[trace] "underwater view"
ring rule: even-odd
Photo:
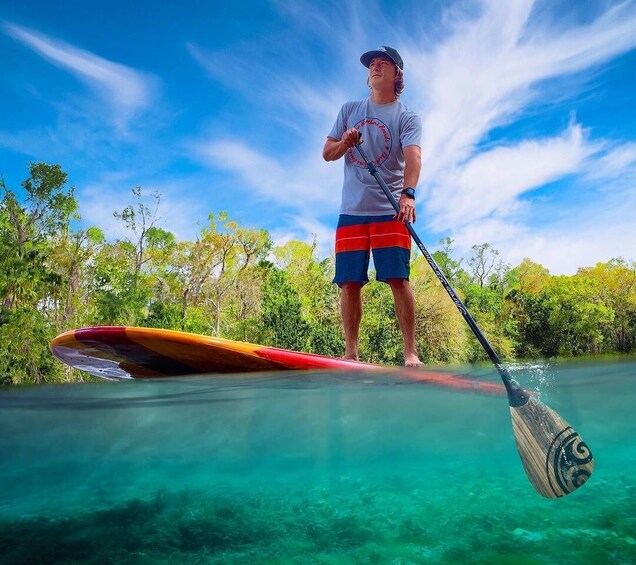
[[[399,371],[380,374],[295,372],[50,386],[0,388],[0,560],[3,564],[56,563],[384,564],[636,564],[636,417],[636,359],[615,359],[558,362],[512,367],[513,376],[526,388],[540,391],[540,398],[579,432],[594,454],[596,466],[590,481],[564,498],[546,499],[537,494],[526,475],[518,455],[506,396],[451,390],[402,378]],[[501,382],[494,368],[462,368],[461,375],[483,382]]]

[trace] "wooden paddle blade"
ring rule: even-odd
[[[555,412],[532,397],[523,406],[510,408],[514,433],[519,453],[524,467],[530,481],[539,493],[548,498],[557,498],[568,494],[584,484],[591,475],[594,467],[594,460],[591,451],[576,431]]]

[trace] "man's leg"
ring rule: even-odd
[[[341,313],[345,338],[345,359],[358,360],[358,352],[359,330],[362,316],[361,283],[355,283],[350,282],[341,284],[341,295],[340,299]]]
[[[422,364],[418,357],[415,339],[415,301],[412,288],[408,280],[402,279],[389,279],[388,282],[392,291],[394,299],[395,309],[403,336],[404,346],[404,361],[406,366],[418,366]]]

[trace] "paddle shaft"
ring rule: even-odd
[[[442,272],[418,236],[410,223],[406,223],[407,228],[413,239],[498,371],[507,391],[515,439],[521,460],[529,480],[540,494],[549,498],[557,498],[568,494],[578,488],[588,480],[594,470],[594,459],[591,451],[575,430],[556,413],[539,402],[515,382]],[[397,213],[400,212],[399,204],[373,164],[369,160],[358,142],[356,146],[370,173],[376,180]]]
[[[411,223],[407,221],[406,226],[411,236],[458,309],[478,340],[497,369],[507,390],[510,407],[524,406],[529,398],[529,394],[516,383],[490,344],[465,306],[448,281],[446,277],[434,260],[415,231]],[[366,165],[369,172],[375,179],[397,213],[401,211],[398,203],[391,191],[373,163],[369,161],[359,142],[356,147]]]

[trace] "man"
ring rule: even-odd
[[[414,197],[421,167],[421,123],[419,117],[400,102],[399,97],[404,87],[402,58],[394,48],[384,47],[364,53],[359,60],[369,69],[367,83],[371,92],[369,98],[344,104],[323,148],[323,156],[326,161],[335,161],[345,156],[341,209],[336,236],[336,274],[333,281],[341,287],[341,310],[346,346],[344,358],[358,359],[359,328],[362,316],[361,288],[368,280],[369,255],[372,250],[377,280],[390,284],[404,343],[404,361],[407,366],[421,365],[415,344],[415,312],[413,291],[409,282],[411,239],[405,224],[416,220]],[[365,151],[399,202],[400,212],[396,215],[395,211],[355,148],[358,139],[364,143]]]

